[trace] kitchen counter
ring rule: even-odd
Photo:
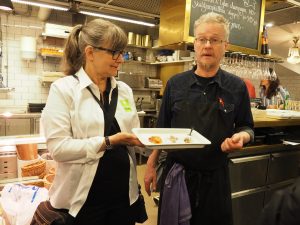
[[[5,146],[12,146],[20,144],[36,143],[40,144],[44,144],[46,141],[45,137],[38,135],[21,135],[19,136],[1,136],[0,139],[0,147]]]
[[[262,110],[254,109],[252,111],[254,122],[254,126],[255,128],[264,127],[271,127],[290,126],[296,126],[300,125],[300,118],[286,118],[278,116],[279,117],[273,116],[268,116],[266,110]]]
[[[41,117],[41,113],[10,113],[12,114],[6,113],[1,113],[0,116],[0,118],[6,119],[13,118],[39,118]]]

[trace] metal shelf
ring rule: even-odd
[[[5,87],[7,88],[0,88],[0,93],[6,93],[10,92],[15,91],[15,88],[11,88]]]

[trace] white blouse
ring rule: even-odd
[[[47,143],[47,147],[51,155],[58,165],[55,178],[49,193],[52,206],[56,208],[62,208],[69,209],[69,213],[75,217],[85,202],[94,178],[100,158],[103,156],[104,152],[99,150],[104,140],[104,116],[101,108],[86,87],[89,86],[96,96],[100,96],[99,90],[82,68],[76,74],[79,79],[79,81],[72,76],[67,76],[52,83],[46,105],[42,113],[41,119]],[[109,97],[110,101],[112,90],[118,84],[118,99],[115,117],[119,125],[122,132],[132,132],[131,128],[140,127],[139,121],[131,88],[125,83],[111,78],[111,84],[112,88]],[[133,147],[128,147],[130,164],[129,194],[130,204],[132,204],[138,199],[138,193],[135,152]]]

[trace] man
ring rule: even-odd
[[[195,55],[197,65],[196,69],[178,74],[173,77],[168,81],[163,98],[157,125],[158,127],[173,128],[193,128],[210,140],[212,144],[202,149],[185,150],[169,152],[166,161],[166,166],[162,180],[164,180],[173,165],[183,165],[185,172],[185,180],[189,198],[192,217],[190,221],[190,225],[227,225],[232,224],[231,196],[227,154],[232,151],[241,149],[248,142],[253,139],[253,120],[251,112],[249,96],[245,83],[238,77],[220,69],[220,62],[228,45],[229,33],[229,25],[223,16],[215,13],[209,13],[200,17],[194,24],[194,31],[195,39],[194,43]],[[160,150],[153,150],[148,160],[144,179],[146,192],[150,195],[150,185],[154,191],[156,187],[156,177],[155,166]],[[159,220],[163,207],[170,207],[163,200],[164,186],[162,186],[159,211]]]

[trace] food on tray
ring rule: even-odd
[[[185,137],[184,140],[185,143],[191,143],[192,141],[190,135],[189,137]]]
[[[176,143],[178,139],[178,138],[172,135],[169,137],[170,142],[172,143]]]
[[[149,142],[150,142],[154,144],[161,144],[162,142],[162,141],[161,137],[157,136],[151,136],[150,138],[149,136],[149,140],[148,138]]]

